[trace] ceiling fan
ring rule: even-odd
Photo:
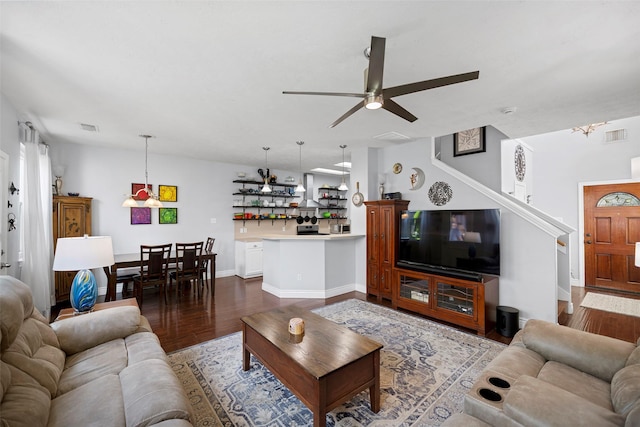
[[[331,124],[330,127],[334,127],[363,107],[370,109],[382,108],[410,122],[417,120],[415,116],[395,102],[391,98],[412,93],[463,82],[478,79],[479,71],[432,79],[383,89],[383,79],[385,44],[386,38],[372,36],[370,47],[365,50],[365,54],[369,59],[369,65],[365,72],[365,93],[318,92],[298,91],[283,91],[283,94],[341,96],[364,98],[364,102],[360,102]]]

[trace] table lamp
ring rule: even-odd
[[[53,266],[53,271],[74,271],[79,270],[73,280],[70,292],[70,302],[75,311],[81,313],[91,311],[96,302],[98,291],[95,277],[90,269],[114,265],[114,259],[111,236],[87,236],[83,237],[59,238],[57,242]]]

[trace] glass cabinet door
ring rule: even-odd
[[[473,315],[475,296],[475,291],[473,287],[457,286],[445,283],[439,282],[437,284],[437,307],[440,308],[471,316]]]
[[[429,304],[430,299],[429,282],[427,279],[422,279],[401,274],[400,277],[400,297]]]

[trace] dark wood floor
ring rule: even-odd
[[[207,289],[198,299],[191,290],[178,295],[174,292],[170,293],[168,303],[152,288],[145,290],[142,313],[149,321],[154,331],[158,336],[165,351],[170,352],[242,330],[240,317],[284,305],[297,304],[308,309],[315,308],[352,298],[376,302],[375,299],[367,299],[363,293],[354,292],[327,299],[281,299],[261,290],[262,278],[244,280],[236,276],[216,279],[216,288],[215,299]],[[575,328],[613,337],[632,342],[636,341],[640,335],[640,318],[579,307],[587,291],[583,288],[573,288],[574,313],[570,316],[563,312],[559,317],[559,323]],[[511,340],[501,336],[494,331],[487,337],[507,344]]]

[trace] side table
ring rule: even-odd
[[[127,299],[119,300],[100,303],[96,303],[91,311],[80,314],[76,314],[75,310],[72,308],[66,308],[61,310],[58,315],[54,321],[57,321],[76,316],[81,315],[88,314],[94,311],[98,311],[116,307],[127,306],[133,306],[138,307],[137,300],[134,298],[129,298]]]

